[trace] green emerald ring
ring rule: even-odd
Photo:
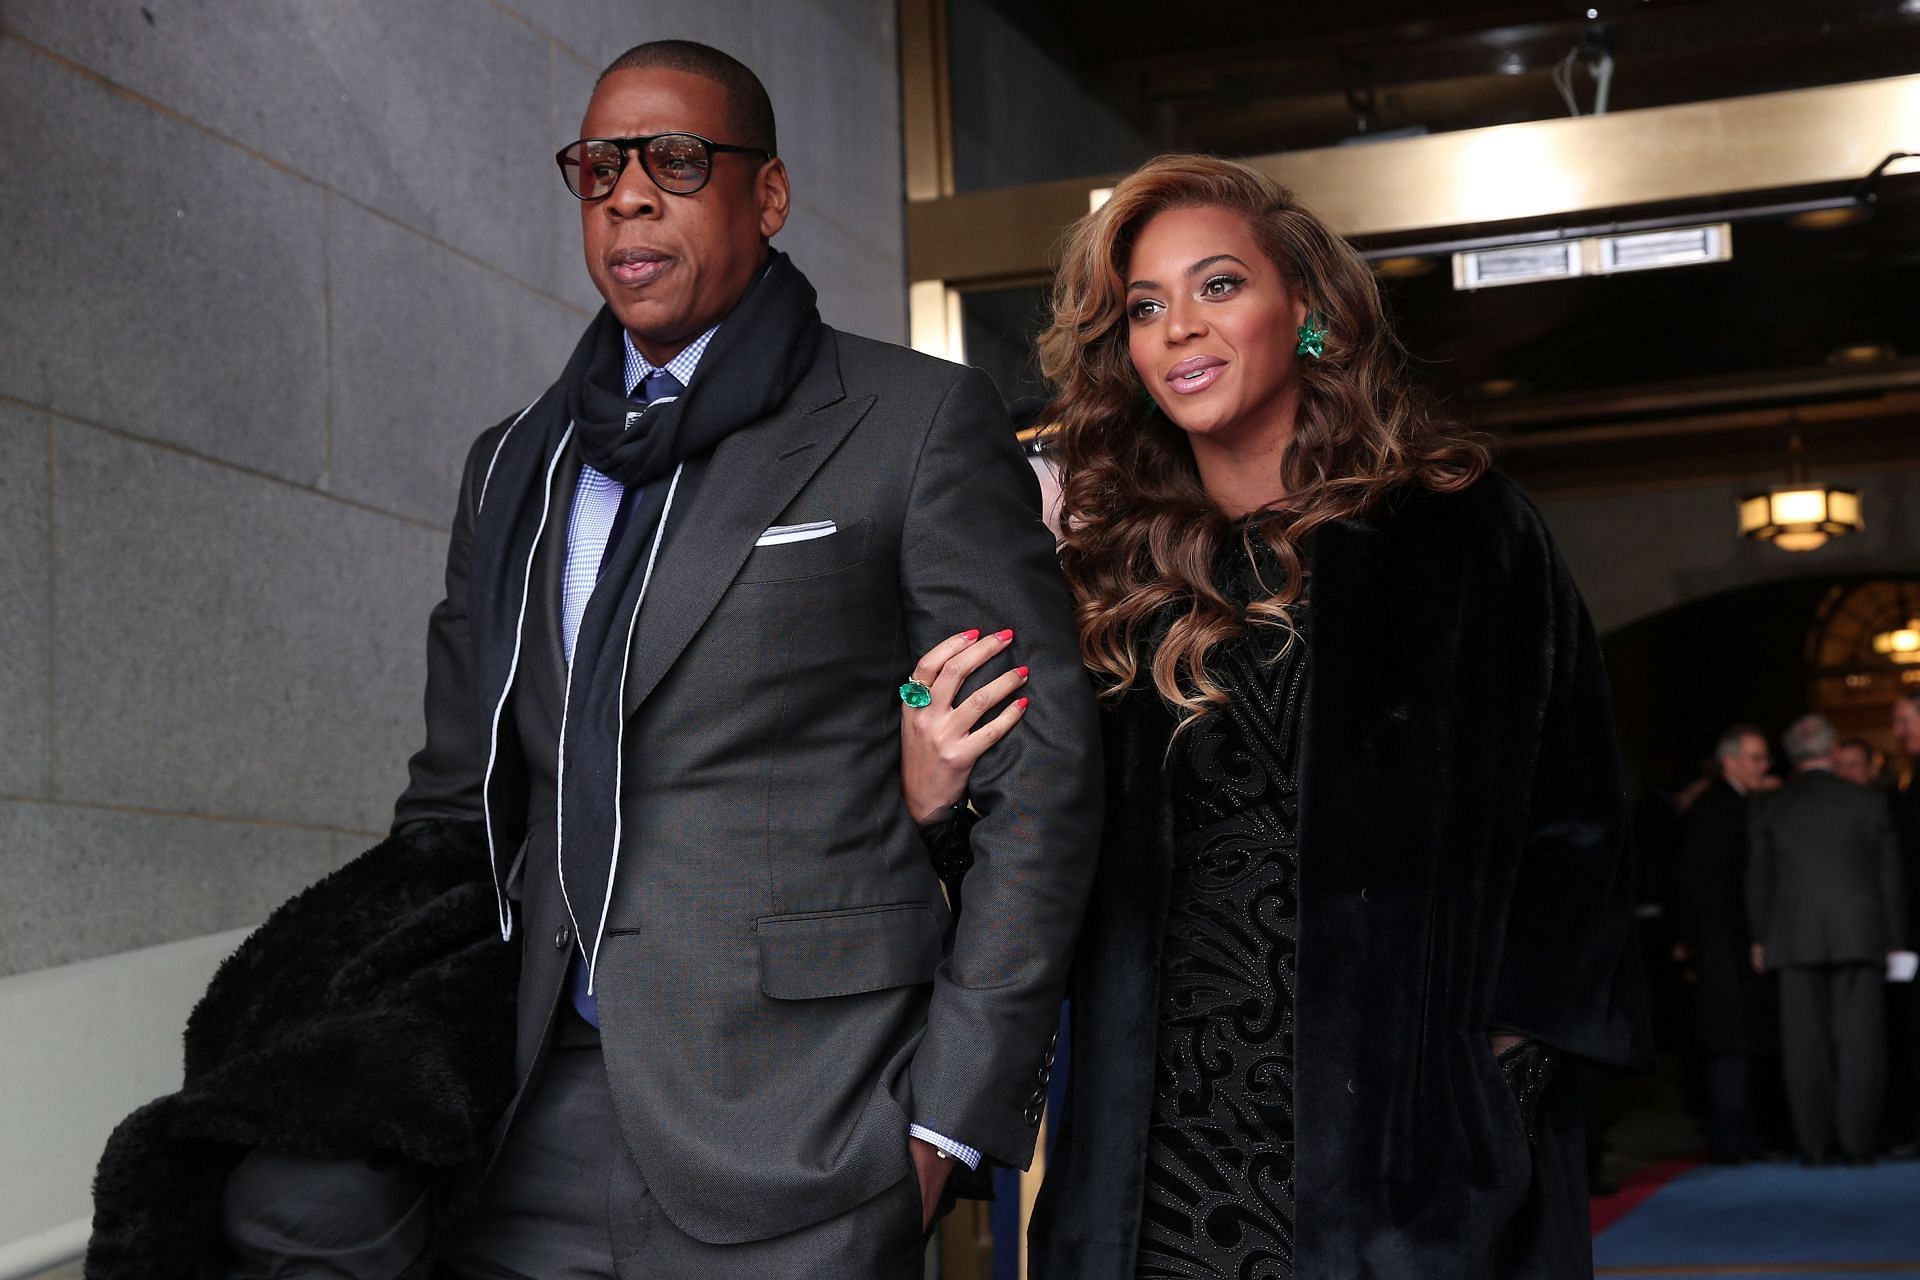
[[[910,708],[919,709],[927,707],[932,701],[931,691],[927,685],[915,679],[910,678],[900,686],[898,692],[901,702]]]

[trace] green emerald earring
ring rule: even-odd
[[[1317,310],[1307,312],[1304,323],[1298,330],[1299,340],[1295,355],[1317,359],[1323,358],[1328,328],[1325,316]]]

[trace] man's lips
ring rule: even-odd
[[[1166,380],[1171,390],[1177,394],[1186,395],[1195,394],[1212,385],[1221,375],[1228,363],[1217,356],[1201,355],[1182,360],[1167,372]]]
[[[671,264],[673,259],[662,251],[646,248],[625,248],[610,254],[607,261],[610,272],[615,280],[622,285],[631,288],[643,287],[654,282]]]

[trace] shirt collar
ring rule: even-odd
[[[665,365],[665,372],[670,374],[684,387],[690,386],[695,370],[719,327],[717,323],[698,337]],[[633,399],[643,380],[662,370],[649,362],[636,348],[629,333],[622,331],[625,350],[625,379],[627,395]]]

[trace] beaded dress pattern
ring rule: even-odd
[[[1231,700],[1176,738],[1170,762],[1176,851],[1160,987],[1156,1089],[1149,1131],[1147,1174],[1136,1276],[1146,1278],[1228,1277],[1245,1280],[1292,1277],[1295,1234],[1293,1105],[1299,755],[1308,666],[1307,605],[1303,600],[1288,606],[1292,629],[1258,625],[1212,651],[1207,665]],[[1283,580],[1268,548],[1257,540],[1258,578],[1234,528],[1219,577],[1227,597],[1238,605],[1271,594]]]

